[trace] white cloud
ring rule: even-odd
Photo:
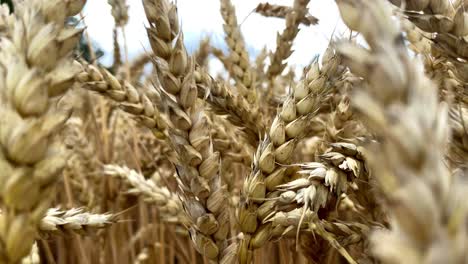
[[[300,66],[306,66],[314,56],[323,52],[327,46],[332,33],[344,33],[345,28],[339,17],[335,1],[312,0],[309,5],[309,10],[311,14],[319,18],[319,25],[310,27],[302,27],[292,47],[295,51],[288,62]],[[195,50],[199,40],[209,34],[214,45],[219,47],[224,46],[224,35],[222,27],[223,21],[219,11],[220,5],[218,0],[177,0],[178,9],[187,47],[191,51]],[[284,29],[285,25],[283,19],[266,18],[252,12],[258,3],[266,1],[250,0],[231,0],[235,6],[239,23],[249,49],[260,50],[266,45],[268,49],[274,50],[276,43],[276,34]],[[105,64],[109,64],[112,59],[112,31],[114,24],[113,18],[110,14],[110,7],[105,0],[89,1],[84,11],[90,37],[99,44],[106,53],[106,57],[102,59]],[[129,54],[132,58],[149,47],[144,26],[146,22],[141,0],[127,0],[129,7],[129,22],[125,29],[128,41]],[[292,5],[293,0],[271,0],[267,2],[285,5]],[[122,37],[119,42],[123,44]]]

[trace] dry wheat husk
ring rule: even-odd
[[[215,150],[220,152],[223,162],[231,162],[241,163],[248,167],[252,160],[252,154],[254,151],[252,140],[244,130],[232,124],[229,119],[223,116],[220,116],[211,112],[207,112],[207,115],[211,124],[211,134],[213,137],[213,146]]]
[[[404,6],[401,1],[391,0],[391,2],[400,7],[404,7],[405,11],[401,11],[401,15],[409,20],[417,27],[423,31],[434,34],[425,34],[431,41],[432,48],[440,52],[443,57],[454,59],[460,57],[466,59],[468,54],[466,52],[468,45],[465,38],[468,34],[468,15],[466,11],[467,4],[462,1],[454,2],[447,0],[416,0],[406,1]],[[413,34],[408,36],[412,38],[416,36]]]
[[[452,131],[450,149],[446,156],[452,168],[463,166],[462,164],[466,163],[467,150],[465,141],[468,135],[464,125],[463,116],[466,115],[464,110],[468,102],[466,89],[464,84],[468,78],[466,78],[466,66],[453,56],[453,52],[447,52],[442,49],[435,43],[431,41],[432,35],[418,28],[406,20],[402,20],[402,28],[406,31],[408,40],[412,43],[411,48],[424,56],[424,66],[426,75],[437,85],[440,99],[451,104],[450,116]],[[453,7],[457,7],[456,3]]]
[[[451,137],[451,142],[449,151],[448,155],[448,159],[452,162],[455,167],[466,169],[468,162],[468,108],[459,105],[452,107],[449,111],[449,118],[452,132]]]
[[[82,202],[88,208],[95,208],[96,204],[99,204],[101,196],[97,195],[98,191],[98,183],[95,178],[91,174],[98,170],[98,163],[95,156],[96,148],[91,139],[87,137],[86,125],[82,119],[73,115],[72,117],[68,119],[63,131],[64,143],[67,148],[71,152],[70,156],[62,173],[63,177],[71,179],[74,187],[78,189],[76,193],[80,193],[78,200]]]

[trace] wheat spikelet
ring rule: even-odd
[[[96,178],[91,175],[92,172],[96,171],[99,167],[95,156],[96,148],[86,134],[86,126],[85,121],[77,117],[73,116],[67,120],[63,133],[64,137],[64,144],[71,153],[70,156],[62,173],[64,178],[72,179],[76,181],[77,185],[74,185],[84,189],[78,192],[82,195],[78,199],[84,203],[88,208],[94,208],[97,202],[101,198],[96,194],[98,189],[96,185]],[[72,203],[66,206],[73,206]]]
[[[260,82],[265,79],[265,64],[266,66],[265,62],[268,56],[268,51],[266,47],[263,47],[262,49],[255,59],[255,67],[257,79],[257,82]]]
[[[222,116],[220,116],[209,112],[207,113],[211,126],[211,134],[213,137],[213,146],[216,151],[220,152],[224,164],[229,163],[230,161],[242,163],[248,166],[251,162],[253,150],[251,139],[240,129],[236,127],[228,120]]]
[[[432,47],[442,53],[443,56],[454,58],[459,57],[467,58],[467,49],[468,45],[464,38],[468,33],[468,16],[466,13],[466,5],[460,1],[457,4],[447,0],[412,0],[403,5],[406,10],[401,13],[417,27],[423,31],[430,33],[437,33],[429,37],[433,42]],[[398,6],[402,6],[400,1],[390,1]]]
[[[303,176],[278,186],[277,191],[270,193],[268,201],[259,207],[258,216],[262,223],[272,223],[272,238],[295,236],[298,241],[300,234],[309,229],[321,236],[333,246],[345,259],[354,259],[343,247],[349,243],[354,244],[366,242],[361,230],[349,230],[348,234],[358,240],[347,240],[341,245],[330,238],[344,235],[340,230],[330,229],[326,232],[320,228],[328,216],[332,215],[337,205],[350,207],[351,211],[357,212],[356,207],[369,209],[362,216],[369,217],[369,221],[380,221],[383,213],[375,206],[374,193],[370,190],[366,190],[369,185],[369,175],[363,159],[362,148],[350,143],[333,143],[331,149],[320,156],[320,162],[314,162],[299,164],[300,169],[297,173]],[[348,201],[346,206],[342,197],[347,197]],[[320,220],[318,216],[320,211]]]
[[[405,30],[407,39],[411,42],[411,44],[410,48],[414,50],[414,51],[422,54],[426,54],[430,53],[431,49],[431,45],[432,43],[430,40],[430,34],[425,32],[418,28],[408,20],[404,19],[402,19],[402,29],[404,29]]]
[[[468,153],[468,132],[467,128],[468,122],[468,108],[461,106],[455,106],[450,109],[449,114],[449,118],[451,126],[452,132],[451,142],[449,155],[449,159],[456,165],[452,167],[460,167],[465,168],[467,163]]]

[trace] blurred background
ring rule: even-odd
[[[319,24],[314,26],[301,26],[301,30],[294,42],[294,52],[289,59],[289,65],[297,65],[299,69],[308,64],[317,54],[322,54],[332,36],[346,36],[345,27],[340,18],[335,1],[312,0],[309,5],[309,13],[319,19]],[[226,50],[222,25],[223,21],[219,11],[220,7],[219,0],[178,0],[177,5],[187,48],[191,52],[197,49],[200,41],[203,37],[209,36],[214,47]],[[268,1],[248,0],[233,0],[232,4],[236,7],[237,17],[251,56],[255,57],[263,47],[273,51],[276,46],[276,39],[277,31],[281,32],[285,26],[284,19],[263,17],[253,11],[259,3],[268,2],[272,4],[292,6],[293,0],[274,0]],[[89,36],[95,45],[104,52],[99,61],[106,66],[111,66],[112,60],[114,19],[111,14],[111,7],[106,0],[93,0],[88,2],[83,13]],[[125,33],[127,37],[129,60],[149,49],[149,45],[145,29],[146,20],[141,0],[127,0],[129,20],[125,28]],[[210,70],[213,74],[223,70],[222,64],[217,60],[210,60]],[[119,42],[124,44],[122,32],[119,32]]]

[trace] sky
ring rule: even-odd
[[[308,6],[310,15],[311,14],[319,19],[319,24],[311,27],[301,26],[301,30],[295,40],[293,47],[294,52],[288,60],[290,65],[305,66],[318,54],[322,54],[326,48],[331,37],[348,34],[339,16],[338,9],[334,1],[311,0]],[[210,36],[213,45],[226,50],[222,25],[223,21],[219,11],[220,7],[219,0],[178,0],[177,4],[186,46],[189,52],[194,51],[198,46],[199,41],[206,36]],[[275,50],[277,32],[282,32],[285,26],[285,20],[276,18],[267,18],[252,12],[258,4],[267,1],[249,0],[231,0],[236,8],[237,19],[252,57],[265,46],[270,50]],[[112,32],[114,25],[114,21],[111,15],[111,9],[106,0],[91,0],[84,9],[85,22],[89,36],[107,54],[100,60],[103,64],[110,65],[112,61]],[[150,49],[145,29],[146,20],[141,0],[126,0],[129,7],[129,22],[125,28],[128,44],[129,55],[130,59]],[[268,3],[292,6],[293,0],[269,0]],[[215,61],[209,66],[221,71],[221,63]]]

